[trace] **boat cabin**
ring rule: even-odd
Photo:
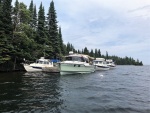
[[[104,61],[102,61],[94,60],[93,63],[94,65],[99,64],[108,64]]]
[[[107,64],[104,58],[95,58],[97,59],[93,61],[94,66],[95,65],[100,64]]]
[[[106,60],[107,64],[109,64],[113,63],[113,60],[112,59],[108,59]]]
[[[36,64],[48,64],[53,63],[48,59],[44,59],[42,56],[40,59],[36,60]]]
[[[65,57],[65,61],[76,61],[89,63],[89,59],[81,55],[70,55]]]

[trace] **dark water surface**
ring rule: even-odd
[[[70,75],[60,76],[59,74],[41,73],[26,73],[22,72],[16,73],[0,73],[0,112],[3,113],[19,113],[51,113],[150,113],[150,66],[117,66],[116,69],[105,71],[98,71],[94,73],[88,74]]]

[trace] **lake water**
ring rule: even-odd
[[[99,71],[89,74],[68,75],[62,76],[58,74],[42,73],[27,73],[23,72],[7,73],[0,73],[0,112],[3,113],[19,113],[51,113],[150,113],[150,66],[117,66],[116,69],[112,69],[107,71]]]

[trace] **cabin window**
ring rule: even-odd
[[[85,62],[85,60],[82,56],[81,58],[81,62]]]
[[[43,64],[43,61],[39,61],[39,64]]]
[[[74,61],[81,61],[81,58],[79,57],[74,56],[73,58],[72,56],[73,60]]]
[[[104,62],[100,61],[98,62],[101,64]]]
[[[89,60],[87,58],[76,56],[73,56],[69,57],[64,58],[68,61],[74,61],[87,62],[88,64]]]
[[[95,64],[98,64],[98,61],[94,61]]]
[[[73,56],[71,57],[66,57],[66,60],[69,61],[81,61],[81,58],[79,57]]]
[[[68,61],[72,61],[72,57],[66,57],[67,62]]]
[[[84,57],[84,62],[89,63],[89,60],[88,59]]]
[[[44,64],[50,64],[46,61],[44,61]]]
[[[108,63],[104,61],[103,64],[107,64]]]

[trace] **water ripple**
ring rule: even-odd
[[[142,66],[144,67],[136,66],[117,66],[116,68],[108,71],[98,71],[94,73],[89,74],[60,76],[59,74],[41,73],[21,73],[23,72],[16,73],[0,74],[0,112],[5,113],[11,112],[14,113],[25,113],[29,112],[30,113],[34,112],[39,113],[99,113],[150,113],[150,75],[149,77],[150,70],[150,66]]]

